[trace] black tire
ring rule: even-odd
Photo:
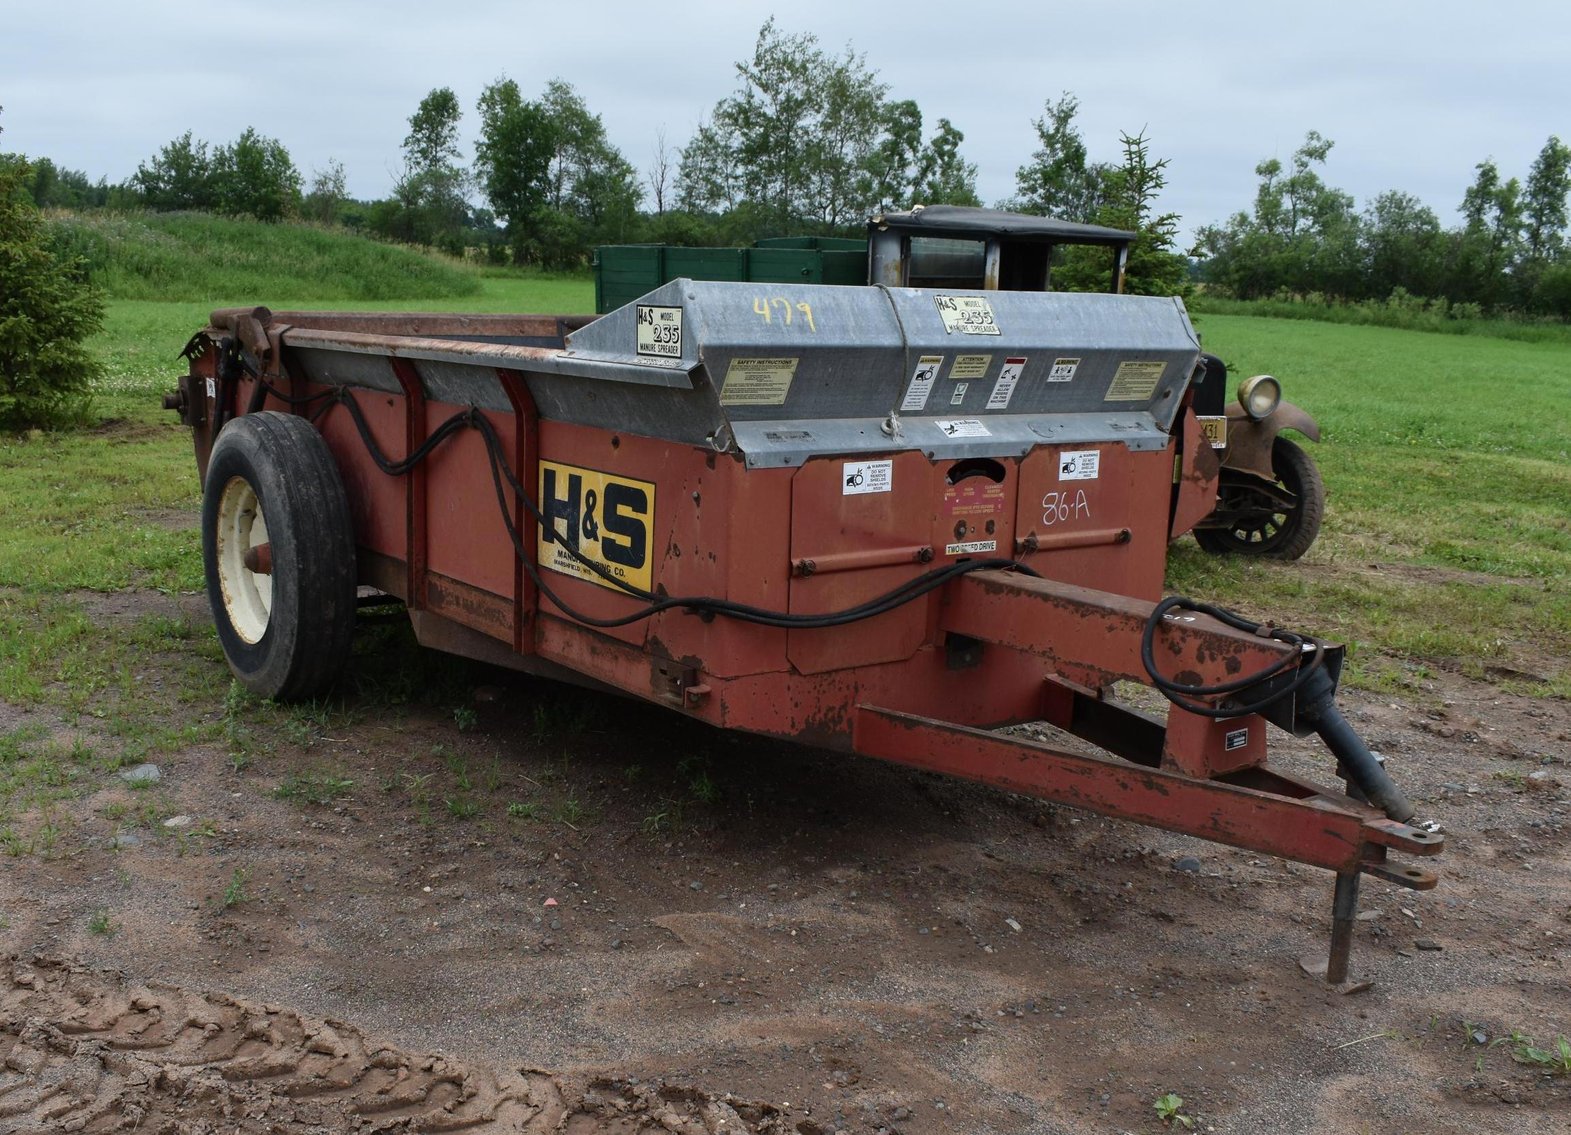
[[[355,542],[348,503],[338,469],[323,437],[302,417],[268,411],[245,415],[226,424],[215,442],[204,482],[202,529],[207,591],[220,641],[230,667],[243,686],[259,696],[284,701],[309,699],[331,687],[348,657],[356,610]],[[270,573],[259,563],[245,564],[246,550],[266,543],[272,552]]]
[[[1217,554],[1232,553],[1295,561],[1305,553],[1317,537],[1324,514],[1325,490],[1318,468],[1308,454],[1293,441],[1279,436],[1273,442],[1272,465],[1279,485],[1296,499],[1293,508],[1261,509],[1236,522],[1231,527],[1195,529],[1194,535],[1202,549]],[[1223,483],[1224,500],[1229,488]]]

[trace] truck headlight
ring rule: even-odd
[[[1270,375],[1257,375],[1244,380],[1240,385],[1238,391],[1238,400],[1248,416],[1255,421],[1260,421],[1270,416],[1276,409],[1281,399],[1281,390],[1279,381]]]

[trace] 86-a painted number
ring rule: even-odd
[[[1084,489],[1051,491],[1045,494],[1042,500],[1042,524],[1047,527],[1074,519],[1089,518],[1091,514],[1087,497]]]

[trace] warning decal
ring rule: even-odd
[[[1125,402],[1144,401],[1150,399],[1161,379],[1166,368],[1166,363],[1159,361],[1124,361],[1119,364],[1105,398],[1109,402],[1121,401]]]
[[[974,419],[960,419],[956,420],[940,420],[935,423],[947,437],[986,437],[991,436],[990,431],[981,420]]]
[[[1079,357],[1073,358],[1059,358],[1055,359],[1048,376],[1047,381],[1052,382],[1065,382],[1070,381],[1074,378],[1081,361]]]
[[[1066,451],[1059,454],[1059,481],[1098,480],[1100,453],[1096,449],[1082,451]]]
[[[737,406],[748,405],[780,406],[786,402],[799,359],[793,358],[734,358],[730,361],[719,398],[720,404]]]
[[[1007,409],[1014,390],[1023,372],[1027,359],[1023,357],[1006,359],[986,405],[986,409]]]
[[[875,493],[887,493],[892,491],[892,476],[893,460],[882,460],[859,462],[843,462],[842,489],[843,495],[855,495]]]
[[[665,360],[679,360],[682,353],[682,307],[671,307],[638,305],[636,309],[636,353],[640,356],[647,356]]]
[[[959,354],[955,358],[948,377],[952,380],[984,378],[993,356],[976,354]]]
[[[539,531],[538,559],[541,567],[620,591],[613,579],[644,592],[652,586],[650,549],[655,503],[655,484],[546,460],[540,462],[539,507],[547,523]],[[610,580],[579,560],[569,549],[605,571]]]
[[[930,393],[944,360],[944,355],[920,357],[907,390],[900,406],[901,412],[919,411],[925,408]]]

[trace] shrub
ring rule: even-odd
[[[11,431],[62,425],[85,418],[90,386],[100,367],[81,342],[102,326],[103,302],[98,292],[83,279],[78,260],[57,255],[42,217],[22,188],[30,167],[20,164],[0,171],[0,429]]]

